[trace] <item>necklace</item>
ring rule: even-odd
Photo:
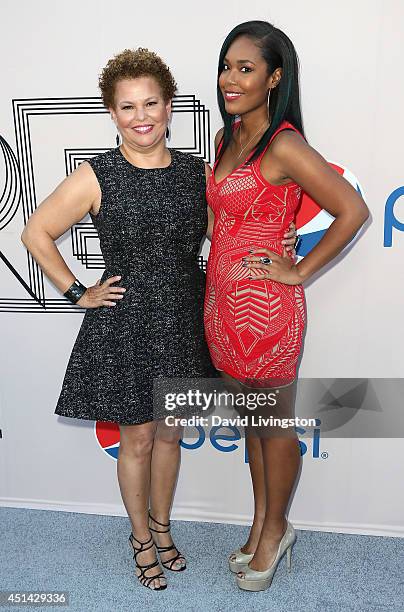
[[[253,140],[260,132],[267,122],[265,121],[259,129],[246,144],[245,146],[241,148],[240,152],[237,157],[237,159],[240,158],[243,152]],[[240,124],[239,134],[240,148],[241,146],[241,132],[242,124]]]

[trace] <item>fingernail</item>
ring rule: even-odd
[[[244,262],[240,265],[242,265],[242,267],[247,267],[247,262]]]
[[[244,261],[248,258],[244,256],[245,257],[242,257],[243,262]]]

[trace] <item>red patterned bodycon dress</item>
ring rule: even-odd
[[[302,285],[290,285],[270,280],[256,279],[254,269],[249,280],[250,269],[242,266],[242,257],[250,255],[249,249],[265,247],[281,255],[283,251],[282,239],[295,215],[301,196],[301,187],[294,182],[283,185],[275,186],[267,182],[260,172],[260,163],[265,151],[250,164],[238,167],[221,181],[216,182],[214,174],[216,163],[207,184],[207,201],[215,215],[215,219],[207,270],[207,283],[204,314],[205,332],[214,366],[248,385],[252,383],[270,387],[290,384],[296,378],[296,371],[306,319],[305,299]],[[270,141],[283,129],[299,130],[284,120]]]

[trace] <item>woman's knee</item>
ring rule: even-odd
[[[121,428],[119,453],[122,454],[131,455],[135,457],[144,457],[151,454],[153,448],[155,433],[155,426],[144,427],[136,425],[134,426],[126,426]]]
[[[156,432],[156,442],[161,442],[176,446],[178,446],[183,434],[183,427],[177,426],[169,426],[163,421],[159,423]]]

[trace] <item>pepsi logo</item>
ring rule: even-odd
[[[242,436],[237,427],[212,427],[208,436],[203,427],[195,426],[196,440],[191,443],[187,443],[183,440],[180,441],[180,446],[187,450],[194,451],[201,448],[208,440],[217,451],[226,453],[235,451],[240,447],[236,444],[228,445],[229,444],[222,445],[222,441],[232,441],[237,442],[242,440]],[[118,458],[120,435],[119,427],[116,423],[100,421],[96,421],[94,429],[96,439],[101,449],[112,459],[117,460]],[[328,453],[324,452],[320,454],[319,448],[320,442],[320,428],[313,429],[311,457],[315,459],[320,457],[324,458],[328,457]],[[308,449],[308,442],[299,440],[301,455],[305,455]],[[248,456],[247,447],[244,445],[244,454],[245,462],[248,463]],[[307,432],[299,427],[295,429],[297,433],[302,435]],[[223,430],[227,432],[223,436]],[[232,433],[228,434],[229,429]],[[320,419],[317,424],[320,425]]]
[[[319,206],[307,193],[303,192],[301,202],[297,212],[296,219],[297,233],[300,235],[301,239],[297,249],[297,260],[299,261],[313,249],[321,239],[335,218],[330,214]],[[330,166],[348,181],[364,199],[364,191],[357,179],[351,171],[339,164],[332,162],[328,162]],[[358,237],[359,231],[351,241]]]
[[[119,426],[115,423],[100,421],[96,421],[94,426],[96,440],[103,451],[113,459],[117,460],[118,456],[120,436]]]

